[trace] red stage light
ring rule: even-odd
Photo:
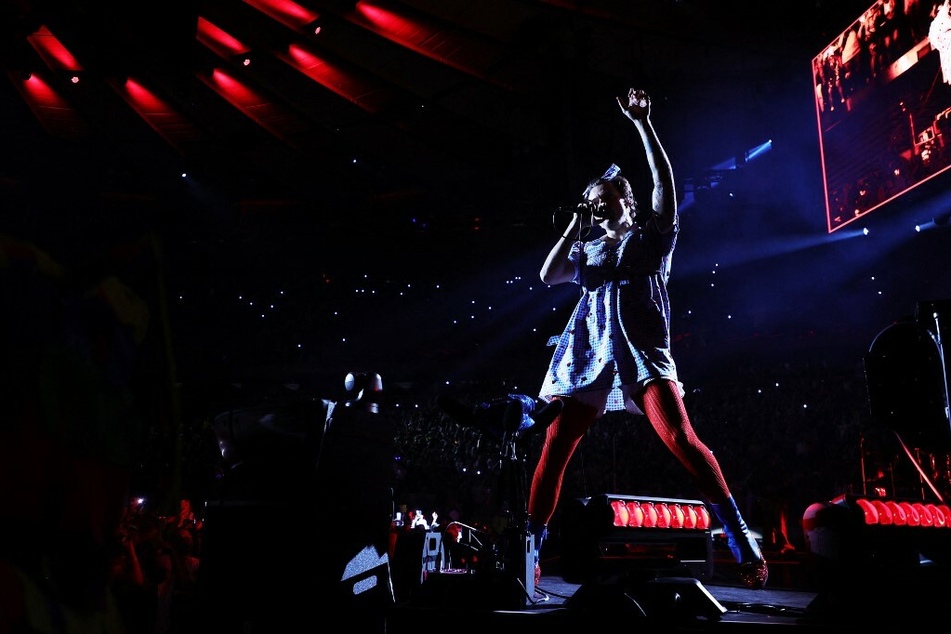
[[[887,500],[885,503],[891,514],[893,524],[897,526],[903,526],[907,524],[907,516],[905,512],[895,500]]]
[[[612,500],[610,504],[614,511],[614,519],[613,524],[618,527],[629,526],[629,514],[627,506],[622,500]]]
[[[643,526],[644,518],[644,511],[641,507],[639,501],[633,500],[627,503],[627,507],[629,511],[629,521],[628,526],[633,527],[639,527]]]
[[[930,510],[933,506],[933,513],[936,518],[935,525],[941,527],[948,527],[951,522],[951,510],[945,505],[936,505],[931,504],[926,505]]]
[[[840,496],[829,503],[833,504],[857,507],[863,514],[865,525],[922,527],[927,528],[951,528],[951,509],[945,504],[924,503],[919,501],[915,501],[874,498],[870,499],[861,497]]]
[[[638,528],[693,529],[704,530],[710,528],[710,515],[702,502],[688,500],[679,502],[645,498],[624,500],[624,495],[608,499],[608,503],[613,512],[612,524],[616,527]]]
[[[645,514],[643,526],[649,528],[657,527],[657,519],[658,517],[657,510],[651,502],[646,502],[641,504]]]
[[[684,528],[685,514],[683,509],[680,504],[670,504],[671,516],[669,524],[671,528]]]
[[[921,503],[920,502],[912,504],[913,508],[917,511],[921,519],[921,526],[926,527],[930,527],[934,525],[934,519],[930,511]]]
[[[682,507],[684,511],[684,528],[690,529],[698,527],[698,523],[700,519],[699,515],[695,507],[691,505]]]
[[[874,506],[867,499],[859,499],[855,501],[860,508],[861,508],[864,514],[864,523],[868,525],[878,524],[878,512]]]
[[[922,502],[918,500],[902,500],[841,495],[828,502],[812,504],[803,515],[803,527],[809,548],[815,553],[831,560],[842,559],[876,562],[883,566],[889,565],[913,569],[921,565],[920,560],[943,561],[951,557],[951,515],[946,513],[947,505]]]
[[[877,499],[870,501],[878,513],[878,525],[891,525],[893,522],[891,512],[886,504],[881,499]]]
[[[711,518],[709,512],[704,505],[696,507],[698,517],[696,527],[698,529],[705,530],[710,528],[711,524]]]
[[[920,526],[920,517],[918,512],[907,500],[899,503],[900,509],[901,507],[906,514],[907,526]]]

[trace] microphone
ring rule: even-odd
[[[594,202],[585,200],[574,206],[563,206],[558,208],[557,213],[574,214],[590,214],[596,218],[605,218],[608,216],[607,207],[603,202]]]

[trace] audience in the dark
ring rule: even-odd
[[[0,313],[0,334],[7,357],[0,373],[0,390],[9,414],[0,427],[0,470],[11,485],[0,488],[3,516],[12,537],[0,551],[0,630],[39,629],[29,596],[57,604],[64,619],[74,625],[94,619],[102,632],[176,634],[189,632],[197,607],[203,540],[201,506],[224,473],[210,423],[219,410],[195,406],[169,383],[171,365],[147,274],[155,264],[144,252],[122,261],[122,277],[92,266],[67,269],[32,244],[0,235],[0,296],[16,309]],[[914,496],[915,474],[905,480],[900,470],[905,461],[889,431],[872,424],[861,357],[839,364],[796,359],[781,364],[753,359],[691,372],[690,351],[685,351],[685,402],[698,433],[715,440],[712,447],[752,528],[761,534],[767,556],[788,555],[805,548],[800,520],[807,506],[846,493],[882,489],[893,496]],[[502,468],[524,475],[524,464],[534,464],[543,436],[530,434],[519,441],[515,457],[495,438],[455,422],[439,408],[438,398],[446,383],[390,384],[386,375],[378,415],[393,421],[393,504],[409,527],[415,515],[444,527],[459,521],[493,539],[520,511],[502,489]],[[692,499],[694,488],[642,420],[624,413],[613,413],[624,420],[590,429],[565,474],[563,500],[609,493]],[[511,393],[535,392],[524,382],[510,379],[450,385],[455,399],[472,405]],[[949,486],[947,458],[924,461],[941,490]],[[616,445],[643,444],[637,461],[617,459]],[[131,492],[141,490],[153,503],[127,503]],[[519,374],[517,367],[505,365],[506,378]]]
[[[870,420],[863,369],[860,363],[836,367],[809,363],[785,364],[778,368],[753,365],[733,368],[727,377],[711,376],[688,384],[685,400],[698,429],[709,429],[717,440],[711,448],[735,482],[734,488],[754,529],[761,533],[769,550],[803,549],[800,521],[805,508],[816,501],[826,501],[842,493],[862,491],[863,462],[888,462],[893,458],[886,443],[881,456],[862,456],[869,437],[883,437]],[[397,490],[400,501],[441,512],[450,511],[444,505],[450,498],[461,519],[470,524],[498,524],[492,495],[499,473],[499,445],[474,429],[458,426],[432,403],[418,408],[403,407],[396,440],[398,453]],[[636,417],[620,413],[610,415],[629,419],[589,431],[565,476],[565,499],[610,493],[694,499],[692,486]],[[456,388],[457,400],[467,400],[458,392],[468,390],[470,404],[505,392],[505,385]],[[641,442],[649,449],[636,461],[618,461],[614,448],[618,442]],[[537,438],[529,436],[521,450],[530,462],[539,448]]]

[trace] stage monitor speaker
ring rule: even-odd
[[[429,607],[462,607],[501,610],[523,610],[535,598],[535,559],[534,538],[526,531],[505,531],[492,543],[486,542],[478,555],[471,550],[473,565],[462,568],[453,568],[449,566],[456,558],[453,552],[460,548],[471,548],[452,536],[461,534],[447,531],[445,536],[428,530],[422,537],[420,584],[412,593],[414,605]]]
[[[326,611],[339,612],[350,621],[374,628],[395,599],[390,572],[390,529],[394,511],[392,462],[395,425],[390,417],[364,409],[323,402],[277,406],[264,406],[222,413],[214,423],[224,459],[234,466],[223,478],[218,495],[206,501],[198,590],[205,625],[219,632],[289,631],[326,617]],[[323,616],[314,613],[314,605],[320,605]]]
[[[316,489],[316,462],[334,406],[333,402],[321,399],[313,399],[291,403],[280,403],[230,409],[219,414],[213,419],[213,429],[221,455],[224,472],[218,483],[219,487],[215,494],[220,500],[240,500],[261,503],[289,502]]]
[[[951,579],[951,510],[946,503],[931,503],[918,500],[859,496],[843,494],[828,502],[817,502],[807,507],[802,520],[805,539],[812,558],[811,563],[818,593],[809,610],[814,614],[825,617],[853,619],[864,614],[883,618],[888,615],[885,609],[890,601],[905,616],[932,607],[935,587],[945,587]],[[870,596],[880,596],[884,600],[874,606],[868,602]]]
[[[951,508],[946,504],[907,499],[859,496],[843,494],[828,502],[811,504],[806,510],[803,517],[804,534],[810,551],[826,560],[839,562],[849,569],[867,565],[892,570],[900,569],[917,570],[924,560],[937,564],[948,564],[951,551]]]
[[[670,576],[709,579],[712,575],[712,538],[709,513],[701,500],[613,494],[602,494],[594,497],[566,500],[561,507],[562,575],[567,582],[582,583],[619,572],[638,574],[646,578]]]
[[[661,577],[650,579],[641,579],[624,574],[615,577],[584,584],[565,602],[566,609],[594,612],[602,619],[615,618],[620,615],[630,616],[632,620],[662,618],[664,623],[669,625],[672,621],[701,618],[714,621],[719,620],[728,610],[694,577]]]
[[[914,447],[930,450],[943,450],[951,447],[951,420],[949,416],[948,371],[942,337],[951,327],[951,301],[919,302],[914,317],[901,318],[882,330],[874,339],[864,359],[870,409],[873,422],[899,434],[906,443]]]

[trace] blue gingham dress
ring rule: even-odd
[[[603,411],[626,410],[641,413],[630,397],[653,379],[666,378],[679,384],[676,368],[670,349],[670,310],[667,288],[673,252],[679,230],[679,222],[662,234],[651,220],[642,227],[636,225],[614,245],[599,239],[588,242],[576,241],[571,248],[569,260],[575,267],[574,283],[581,285],[582,293],[563,332],[553,339],[555,349],[539,395],[545,401],[556,395],[593,399],[599,405],[607,392]]]

